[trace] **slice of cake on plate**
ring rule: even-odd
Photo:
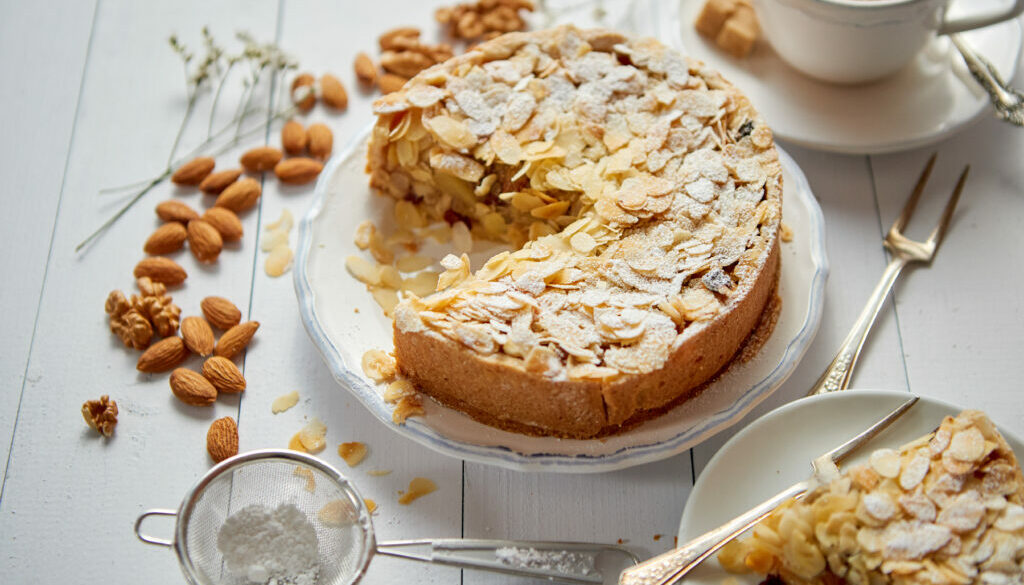
[[[379,99],[368,154],[372,186],[395,199],[398,223],[414,229],[445,220],[458,232],[506,244],[511,248],[472,268],[467,255],[446,257],[436,293],[423,297],[408,296],[395,307],[394,341],[399,370],[422,392],[491,425],[526,433],[583,438],[613,433],[690,398],[731,360],[772,307],[779,265],[778,234],[781,212],[781,170],[770,130],[741,93],[718,74],[650,39],[630,39],[612,31],[563,28],[505,35],[417,75],[399,91]]]
[[[728,571],[740,572],[754,571],[791,584],[855,585],[880,584],[965,585],[973,583],[999,585],[1021,583],[1024,578],[1024,477],[1012,450],[989,419],[980,411],[965,411],[956,417],[947,417],[935,432],[900,448],[875,450],[866,464],[851,467],[836,478],[772,514],[755,527],[749,537],[725,546],[717,558]]]

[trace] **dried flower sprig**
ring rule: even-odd
[[[222,46],[218,45],[208,28],[202,28],[202,57],[196,61],[196,55],[174,34],[167,39],[172,50],[180,57],[184,68],[186,88],[186,106],[182,121],[175,136],[165,168],[152,178],[119,187],[104,189],[100,192],[117,191],[130,188],[139,189],[117,212],[84,240],[76,246],[75,251],[80,251],[110,227],[152,189],[169,178],[177,167],[198,155],[217,156],[236,146],[242,140],[265,130],[272,124],[293,115],[298,109],[288,100],[276,100],[273,111],[252,107],[253,97],[263,81],[269,79],[269,88],[281,87],[283,75],[298,67],[298,63],[275,44],[259,42],[247,32],[237,32],[236,37],[242,44],[241,52],[229,55]],[[199,97],[215,85],[205,139],[184,155],[177,156],[181,140],[192,118]],[[249,66],[248,74],[242,78],[243,94],[232,118],[215,131],[217,106],[222,92],[235,65]],[[258,114],[266,114],[253,127],[246,127]]]

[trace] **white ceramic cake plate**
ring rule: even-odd
[[[983,115],[992,115],[987,96],[971,77],[960,55],[945,36],[937,38],[909,65],[894,75],[874,83],[848,86],[825,83],[801,74],[781,60],[766,41],[759,40],[750,56],[738,60],[717,49],[714,44],[696,33],[693,24],[704,0],[669,0],[660,5],[665,17],[660,18],[657,36],[689,55],[715,68],[746,94],[779,138],[807,147],[850,154],[873,154],[910,149],[939,141],[955,133]],[[962,34],[968,43],[992,62],[1003,76],[1009,78],[1016,72],[1021,48],[1021,25],[1019,19]],[[975,0],[972,5],[992,4],[994,0]]]
[[[874,390],[848,390],[801,399],[785,405],[759,418],[729,440],[715,455],[700,474],[685,507],[678,534],[678,542],[682,544],[734,517],[783,489],[809,476],[811,459],[855,435],[911,397],[906,391]],[[897,447],[934,430],[945,416],[957,414],[971,405],[957,406],[922,396],[920,401],[891,427],[857,452],[843,467],[848,467],[864,461],[878,447]],[[756,575],[734,575],[726,572],[715,558],[706,561],[687,576],[686,582],[704,585],[720,585],[726,577],[736,577],[740,583],[754,585],[764,580]],[[1024,455],[1024,442],[1001,429],[1003,435],[1018,456]]]
[[[783,221],[794,230],[793,241],[781,244],[782,266],[779,293],[784,302],[775,331],[755,358],[732,367],[698,397],[653,420],[645,422],[620,435],[594,440],[573,440],[528,436],[497,430],[429,400],[425,400],[426,416],[410,418],[405,425],[394,425],[390,406],[382,401],[379,388],[361,372],[361,357],[369,348],[392,350],[392,325],[363,285],[345,270],[345,257],[354,254],[370,258],[353,245],[353,232],[359,223],[369,218],[389,234],[392,200],[372,194],[365,171],[365,134],[331,160],[318,181],[314,203],[300,223],[294,278],[303,324],[338,383],[355,395],[372,414],[399,434],[452,457],[519,470],[539,470],[563,472],[601,472],[652,462],[681,452],[734,423],[784,382],[811,342],[820,320],[827,268],[823,216],[800,169],[788,155],[780,151],[784,172]],[[472,253],[472,266],[478,266],[498,248]],[[424,251],[440,257],[445,250],[437,245]]]

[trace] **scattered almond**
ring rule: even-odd
[[[287,154],[294,155],[300,154],[305,150],[307,143],[307,132],[301,123],[295,120],[290,120],[282,126],[281,137],[282,147]]]
[[[400,504],[407,505],[413,501],[421,497],[431,493],[437,490],[437,485],[430,479],[422,477],[416,477],[411,480],[408,490],[398,499]]]
[[[232,358],[243,350],[249,343],[259,326],[259,322],[255,321],[250,321],[245,323],[241,323],[232,327],[225,332],[218,341],[214,350],[214,354],[221,357]]]
[[[204,213],[201,219],[215,228],[225,242],[232,242],[241,240],[243,236],[244,232],[241,222],[235,213],[226,207],[212,207]]]
[[[205,193],[210,194],[218,194],[240,177],[242,169],[229,169],[209,174],[199,185],[199,189]]]
[[[378,87],[383,94],[389,94],[394,92],[400,90],[407,80],[406,78],[390,73],[386,73],[378,78]]]
[[[354,69],[357,79],[363,84],[372,86],[375,83],[377,75],[377,69],[369,55],[364,52],[359,52],[354,59]]]
[[[371,349],[364,353],[361,361],[362,369],[367,376],[376,382],[382,382],[393,378],[397,372],[397,368],[395,358],[382,350],[376,349]]]
[[[233,394],[243,392],[246,387],[246,380],[236,365],[229,359],[217,356],[214,356],[207,359],[202,366],[202,375],[213,384],[214,387],[220,392],[229,393]]]
[[[296,405],[299,400],[299,394],[296,390],[289,393],[276,397],[271,405],[272,414],[279,414],[288,410]]]
[[[300,433],[296,433],[290,440],[288,445],[288,449],[289,449],[305,453],[309,453],[303,445],[300,439]]]
[[[291,265],[293,256],[293,252],[286,242],[273,248],[267,257],[265,264],[265,271],[268,276],[277,278],[287,272]]]
[[[238,428],[234,419],[230,417],[223,417],[212,422],[207,433],[207,450],[211,458],[218,463],[237,454],[239,447]]]
[[[215,166],[215,162],[213,158],[209,157],[197,157],[181,165],[174,173],[170,179],[176,184],[193,186],[199,184],[208,176]]]
[[[187,277],[187,273],[179,264],[168,258],[157,256],[145,258],[136,265],[133,273],[136,278],[149,277],[152,281],[169,285],[175,285],[180,284],[185,281]]]
[[[283,155],[280,149],[270,146],[263,146],[253,148],[245,152],[240,158],[240,162],[246,171],[254,173],[266,171],[272,169],[281,160]]]
[[[333,144],[333,134],[329,127],[321,123],[317,123],[311,125],[308,129],[308,143],[309,153],[315,158],[322,160],[328,159],[331,153]]]
[[[147,373],[156,373],[168,371],[178,366],[188,357],[189,353],[181,337],[173,336],[161,340],[153,344],[144,352],[140,356],[137,362],[137,370]]]
[[[223,240],[217,229],[207,222],[201,219],[190,221],[187,227],[187,233],[190,250],[195,258],[201,262],[215,262],[223,246]]]
[[[168,200],[158,204],[155,209],[157,216],[162,220],[166,222],[179,222],[185,225],[190,221],[199,217],[198,213],[188,205],[180,201],[174,200]]]
[[[197,372],[184,368],[179,367],[172,372],[169,382],[173,394],[184,403],[195,406],[209,406],[215,402],[217,395],[217,390],[209,381]]]
[[[314,417],[298,433],[299,440],[306,452],[312,453],[316,453],[324,449],[326,445],[325,440],[327,429],[326,425],[318,418]]]
[[[398,27],[387,31],[381,35],[378,40],[381,51],[401,49],[405,46],[401,41],[408,40],[418,40],[421,34],[419,28],[407,26],[405,27]]]
[[[296,76],[293,80],[291,87],[291,97],[296,106],[302,111],[309,111],[316,104],[316,98],[313,86],[315,82],[315,78],[309,73],[303,73]]]
[[[324,167],[322,163],[313,159],[304,157],[296,157],[282,161],[275,166],[274,171],[279,180],[286,183],[295,184],[304,184],[316,178]]]
[[[306,483],[304,487],[305,490],[311,493],[315,493],[316,484],[315,477],[312,469],[300,465],[295,467],[293,474],[295,476],[306,478]],[[293,439],[293,441],[297,441],[298,434]],[[303,452],[305,452],[304,449],[297,449]],[[301,443],[298,444],[301,448]]]
[[[182,246],[187,236],[187,232],[185,228],[181,223],[175,222],[169,222],[160,226],[147,240],[144,245],[144,251],[148,254],[154,255],[167,254],[179,250]]]
[[[317,517],[323,525],[336,528],[350,526],[358,520],[358,516],[355,507],[351,501],[344,499],[336,499],[327,502],[319,511]]]
[[[338,449],[339,456],[346,462],[349,467],[354,467],[360,463],[366,456],[368,451],[366,445],[361,442],[347,442],[339,444]]]
[[[400,425],[405,423],[407,419],[413,416],[421,416],[426,413],[418,396],[406,396],[401,398],[392,412],[392,420],[394,424]]]
[[[215,296],[210,296],[203,299],[200,304],[201,309],[208,322],[219,329],[227,330],[239,324],[241,317],[241,311],[232,303],[226,298]]]
[[[343,84],[338,78],[331,74],[323,74],[320,79],[320,85],[321,97],[326,105],[332,108],[343,110],[347,108],[348,102],[348,96]]]
[[[180,324],[180,329],[183,341],[186,347],[191,351],[201,356],[207,356],[212,353],[214,345],[214,337],[213,332],[209,324],[204,318],[196,316],[190,316],[182,320]]]
[[[246,178],[235,182],[226,188],[218,197],[215,203],[215,207],[223,207],[228,209],[237,213],[248,209],[254,206],[260,198],[262,189],[259,181],[252,178]]]

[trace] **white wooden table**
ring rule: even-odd
[[[370,97],[356,91],[350,63],[357,50],[374,50],[376,35],[394,25],[431,22],[431,3],[263,0],[148,2],[81,0],[43,3],[0,2],[0,156],[5,250],[0,255],[2,326],[0,355],[0,466],[0,574],[13,583],[181,583],[173,553],[141,544],[131,532],[136,514],[149,507],[175,507],[186,489],[211,465],[204,450],[206,429],[213,418],[230,415],[240,420],[241,448],[283,447],[309,416],[320,416],[329,426],[327,459],[340,465],[332,446],[357,439],[370,445],[370,459],[351,473],[365,494],[381,504],[376,523],[381,538],[441,536],[618,541],[652,554],[670,547],[692,483],[714,451],[739,425],[689,452],[658,463],[613,473],[583,476],[518,473],[449,459],[394,435],[335,384],[300,325],[291,279],[265,276],[256,237],[285,208],[300,216],[310,201],[312,189],[282,189],[268,180],[259,209],[242,216],[247,236],[239,247],[225,250],[215,268],[201,268],[186,251],[176,256],[191,273],[187,285],[173,294],[186,315],[197,314],[199,300],[210,293],[226,296],[263,325],[243,364],[250,387],[240,399],[220,399],[212,409],[188,408],[173,399],[164,376],[139,375],[134,368],[136,356],[110,334],[101,307],[110,289],[132,289],[131,269],[142,256],[141,244],[156,225],[154,203],[173,196],[200,207],[200,197],[163,184],[82,255],[73,247],[123,201],[117,195],[98,195],[100,188],[139,179],[162,168],[184,104],[180,65],[164,41],[172,31],[195,45],[201,25],[225,41],[238,29],[278,42],[313,72],[334,71],[349,85],[352,102],[347,114],[314,113],[333,127],[338,147],[370,120]],[[936,147],[941,160],[925,197],[933,204],[945,198],[963,164],[972,163],[972,174],[950,233],[932,268],[908,270],[869,341],[854,386],[903,389],[983,409],[1007,429],[1024,436],[1024,406],[1018,374],[1024,327],[1024,132],[989,117]],[[887,262],[880,242],[932,148],[885,156],[838,156],[786,146],[805,171],[825,213],[831,270],[822,324],[812,347],[789,381],[745,420],[802,395],[828,361]],[[446,568],[410,565],[380,557],[365,583],[494,583],[504,579]],[[101,440],[80,418],[81,403],[107,393],[118,401],[122,415],[113,440]],[[397,505],[397,492],[418,474],[436,480],[440,490],[410,506]],[[271,399],[292,389],[301,392],[300,406],[280,415],[270,414]],[[917,234],[929,228],[939,209],[924,204]],[[393,469],[389,476],[369,477],[369,468]],[[242,149],[219,158],[228,164]]]

